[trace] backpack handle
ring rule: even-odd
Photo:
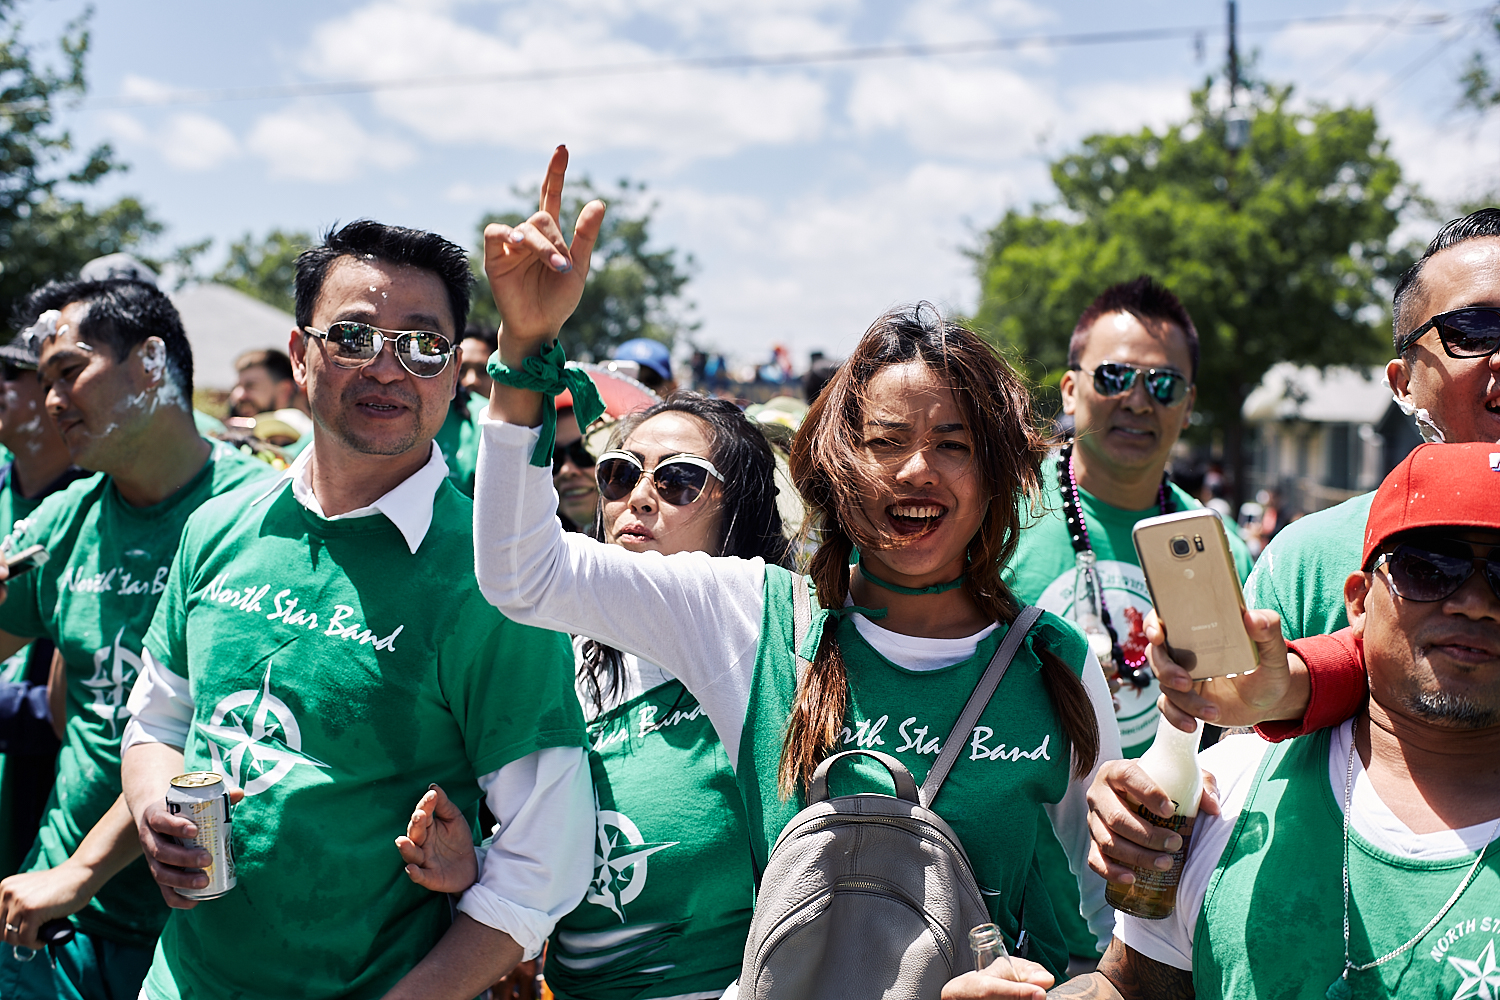
[[[855,749],[834,754],[824,759],[815,770],[807,797],[807,805],[823,801],[829,797],[828,776],[831,767],[838,761],[855,756],[866,756],[874,759],[887,769],[894,783],[896,798],[920,805],[915,780],[907,768],[897,759],[887,753],[863,749]]]

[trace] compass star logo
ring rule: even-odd
[[[1500,968],[1497,964],[1493,937],[1477,959],[1472,961],[1453,957],[1448,958],[1449,962],[1464,978],[1452,1000],[1500,1000]]]
[[[597,834],[594,876],[585,898],[589,902],[606,907],[625,923],[624,907],[640,895],[646,885],[649,856],[680,842],[646,843],[637,826],[625,814],[611,810],[597,810]]]
[[[93,701],[85,708],[110,723],[112,737],[118,735],[118,721],[128,715],[126,700],[129,691],[143,665],[140,657],[121,644],[124,631],[123,626],[111,644],[100,648],[93,654],[94,675],[81,683],[92,692]]]
[[[288,705],[270,692],[271,663],[268,664],[261,688],[234,692],[219,701],[207,723],[197,723],[198,728],[208,741],[213,769],[244,790],[247,796],[265,791],[286,777],[298,765],[327,769],[328,765],[300,752],[302,743],[299,724]]]

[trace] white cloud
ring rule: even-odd
[[[641,75],[481,83],[463,87],[420,88],[380,91],[373,97],[377,108],[387,117],[437,142],[492,145],[545,152],[563,140],[597,150],[644,150],[675,160],[726,155],[750,145],[786,143],[815,137],[823,124],[826,97],[823,85],[809,75],[786,72],[718,72],[677,70]],[[449,73],[524,73],[529,69],[627,65],[658,61],[662,55],[640,44],[611,34],[607,24],[596,21],[561,27],[538,26],[526,34],[498,36],[462,24],[433,9],[412,9],[379,2],[319,27],[304,63],[310,71],[338,78],[415,78],[435,76],[433,66]]]
[[[409,165],[416,157],[415,149],[396,137],[370,134],[346,112],[338,108],[307,104],[294,104],[258,119],[246,140],[246,146],[269,165],[271,177],[322,182],[342,181],[360,176],[369,165],[386,171]]]
[[[176,88],[168,84],[131,73],[124,77],[121,87],[121,95],[124,99],[151,102],[159,102],[176,94]]]
[[[688,289],[705,323],[703,340],[741,360],[758,360],[764,344],[786,343],[800,362],[810,348],[846,354],[870,322],[891,305],[927,298],[949,309],[972,309],[975,285],[971,264],[961,251],[971,239],[965,216],[988,223],[1017,198],[1016,178],[992,171],[925,162],[891,180],[832,199],[804,193],[786,202],[684,188],[663,189],[658,219],[663,242],[692,247],[703,268]]]
[[[157,140],[164,159],[171,164],[185,170],[198,171],[211,169],[239,154],[239,144],[232,132],[216,119],[198,113],[174,114],[164,125]]]

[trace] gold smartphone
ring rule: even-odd
[[[1169,654],[1197,680],[1254,671],[1258,663],[1257,652],[1243,626],[1244,599],[1222,520],[1210,510],[1198,509],[1144,519],[1133,528],[1133,539],[1153,604],[1165,630]]]

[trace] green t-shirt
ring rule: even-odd
[[[1343,587],[1348,576],[1360,569],[1366,523],[1375,494],[1371,491],[1294,521],[1276,535],[1262,553],[1244,588],[1248,606],[1276,611],[1281,617],[1282,631],[1288,640],[1333,633],[1348,626]]]
[[[561,1000],[642,1000],[646,998],[718,995],[738,976],[751,917],[753,880],[744,808],[729,760],[706,714],[679,681],[672,679],[601,715],[588,726],[593,745],[590,758],[598,810],[594,879],[582,904],[559,922],[549,944],[546,969],[548,986]]]
[[[270,474],[270,468],[219,441],[201,471],[167,500],[149,507],[134,507],[122,501],[111,479],[101,475],[79,481],[48,497],[14,532],[16,549],[40,542],[51,553],[48,563],[14,583],[0,609],[0,630],[24,637],[49,636],[68,664],[67,725],[51,801],[25,870],[51,869],[66,859],[120,795],[120,740],[127,718],[126,701],[140,666],[141,642],[163,590],[185,521],[205,500]],[[83,930],[123,944],[147,947],[160,931],[167,909],[143,859],[138,859],[107,883],[74,920]]]
[[[460,389],[460,397],[450,404],[446,418],[435,439],[449,469],[449,478],[465,495],[473,496],[480,434],[479,415],[488,405],[488,398]]]
[[[31,846],[30,838],[18,843],[7,817],[11,816],[17,792],[15,775],[7,775],[7,767],[10,762],[10,754],[0,754],[0,879],[18,871]],[[44,497],[27,498],[16,491],[14,478],[6,467],[0,487],[0,533],[10,533],[16,521],[29,515],[40,505]],[[32,649],[29,645],[0,663],[0,682],[22,682],[26,680],[27,661]],[[22,766],[33,766],[38,762],[33,758],[23,761]]]
[[[1207,890],[1193,936],[1193,985],[1199,1000],[1251,997],[1321,1000],[1343,967],[1343,814],[1329,779],[1330,729],[1275,745],[1267,752]],[[1500,851],[1493,842],[1475,878],[1439,923],[1406,952],[1369,971],[1349,973],[1350,996],[1362,998],[1494,998],[1500,981]],[[1401,946],[1443,908],[1475,861],[1473,854],[1439,861],[1400,857],[1372,845],[1355,830],[1349,830],[1349,955],[1359,965]]]
[[[391,840],[431,782],[439,783],[466,814],[473,815],[482,794],[477,778],[543,748],[587,745],[567,636],[511,623],[483,598],[473,574],[472,503],[445,482],[434,497],[431,525],[416,554],[385,515],[329,521],[304,508],[286,483],[255,504],[260,485],[206,505],[189,522],[145,646],[160,668],[187,679],[194,706],[184,769],[219,771],[247,793],[232,818],[238,885],[223,897],[171,914],[144,987],[153,1000],[208,997],[378,998],[428,953],[450,924],[448,901],[409,880]]]
[[[1142,624],[1151,607],[1148,590],[1132,540],[1132,529],[1140,520],[1161,514],[1157,506],[1131,512],[1106,504],[1080,488],[1080,498],[1104,598],[1124,654],[1133,661],[1147,648]],[[1076,558],[1063,514],[1057,461],[1049,460],[1042,467],[1044,515],[1021,531],[1017,551],[1001,574],[1017,598],[1071,620]],[[1127,758],[1140,756],[1151,744],[1160,716],[1156,703],[1160,689],[1154,680],[1145,688],[1123,687],[1116,695],[1122,750]],[[1248,551],[1234,530],[1227,533],[1241,581],[1250,573],[1252,564]],[[1197,509],[1202,505],[1174,485],[1168,490],[1173,511]]]
[[[1080,673],[1088,651],[1085,639],[1075,626],[1046,613],[1025,640],[973,731],[932,806],[962,841],[993,918],[1013,946],[1023,922],[1033,944],[1030,956],[1058,974],[1067,966],[1066,950],[1034,858],[1038,831],[1051,828],[1042,804],[1060,802],[1068,786],[1072,748],[1043,685],[1036,645],[1042,643]],[[849,678],[849,705],[843,737],[835,749],[876,748],[899,759],[920,785],[1007,630],[999,627],[981,641],[971,658],[939,670],[913,671],[892,662],[870,647],[847,616],[833,616],[819,609],[805,651],[813,650],[823,627],[834,627]],[[747,806],[752,849],[761,868],[782,829],[806,803],[802,794],[783,802],[777,788],[783,736],[795,702],[797,674],[793,635],[792,574],[776,566],[766,567],[765,614],[745,720],[737,775]],[[834,794],[893,790],[883,766],[861,757],[835,770],[830,782]]]

